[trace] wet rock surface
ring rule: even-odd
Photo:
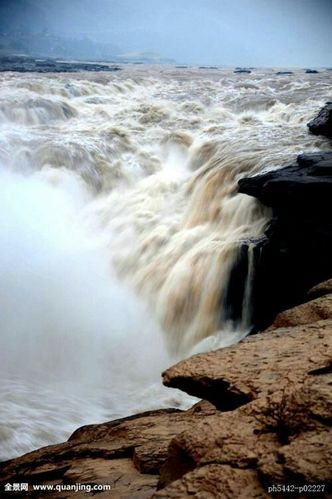
[[[325,106],[321,110],[318,115],[318,116],[308,123],[308,127],[311,133],[318,135],[324,135],[332,140],[332,102],[327,102]]]
[[[235,69],[234,72],[234,73],[239,74],[243,73],[246,74],[250,74],[251,72],[251,70],[250,69],[242,68],[237,68],[239,69]]]
[[[321,210],[325,208],[331,208],[332,201],[330,197],[332,186],[332,151],[299,155],[295,163],[280,170],[273,171],[250,178],[241,179],[239,182],[239,192],[255,197],[264,204],[274,209],[278,215],[287,210],[291,210],[301,214],[321,214]],[[308,198],[309,195],[313,197]]]
[[[242,309],[244,283],[248,273],[249,263],[254,267],[252,286],[252,315],[251,320],[254,330],[263,330],[271,323],[278,312],[306,301],[306,294],[310,288],[320,282],[332,277],[332,262],[330,257],[332,248],[332,151],[300,155],[295,163],[282,169],[239,180],[239,192],[255,197],[262,203],[272,209],[272,218],[263,236],[259,240],[244,242],[240,249],[239,256],[230,276],[230,284],[226,298],[226,306],[230,320],[236,322]]]

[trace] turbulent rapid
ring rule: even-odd
[[[328,149],[326,139],[308,135],[305,125],[330,96],[332,74],[327,71],[312,75],[299,71],[290,76],[276,75],[273,71],[257,70],[250,74],[235,74],[227,70],[204,70],[129,65],[117,74],[2,74],[0,100],[0,294],[1,298],[0,335],[1,404],[0,425],[1,459],[16,456],[40,446],[64,440],[79,425],[113,419],[153,408],[190,406],[194,399],[161,386],[160,371],[193,352],[229,345],[247,335],[250,324],[250,274],[247,283],[241,324],[227,323],[222,305],[230,271],[241,241],[262,234],[271,214],[255,200],[235,192],[239,178],[290,163],[298,153]]]

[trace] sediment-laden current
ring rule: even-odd
[[[262,234],[270,213],[248,196],[236,194],[236,185],[239,178],[290,163],[298,153],[328,149],[327,140],[309,135],[305,125],[330,96],[332,73],[306,74],[300,70],[291,75],[277,75],[271,70],[256,70],[250,74],[235,74],[227,70],[176,69],[169,67],[128,66],[117,74],[2,74],[0,100],[0,341],[1,399],[0,432],[1,460],[63,439],[81,424],[98,422],[149,409],[172,406],[188,407],[194,399],[160,386],[161,369],[192,352],[230,344],[248,333],[250,310],[250,274],[244,299],[242,322],[235,326],[224,321],[223,299],[230,270],[241,240]]]

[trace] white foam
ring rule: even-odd
[[[0,439],[2,443],[2,458],[21,453],[29,449],[63,439],[80,424],[114,418],[142,410],[173,405],[188,405],[189,398],[171,393],[160,385],[160,372],[172,361],[166,351],[160,330],[137,297],[117,280],[108,264],[108,258],[97,237],[85,230],[79,213],[87,198],[86,192],[70,176],[55,186],[36,175],[27,177],[2,171],[0,178],[0,245],[1,249],[0,276],[1,314],[0,318],[1,382],[1,400]]]

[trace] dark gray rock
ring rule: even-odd
[[[318,115],[311,121],[307,125],[311,133],[318,135],[323,135],[331,139],[332,139],[332,102],[327,102],[325,106],[321,109]]]
[[[251,70],[246,68],[236,68],[234,71],[234,73],[245,73],[250,74],[251,72]]]
[[[253,265],[254,271],[251,294],[252,308],[251,323],[255,331],[264,329],[271,323],[278,312],[305,301],[308,290],[316,284],[332,277],[332,152],[317,153],[300,155],[295,163],[285,168],[239,181],[239,192],[255,197],[264,204],[272,208],[273,215],[264,235],[260,240],[244,242],[240,248],[238,259],[231,272],[225,306],[229,319],[236,323],[241,317],[245,286],[249,265]]]
[[[121,70],[121,67],[111,64],[90,63],[80,62],[59,61],[55,59],[35,59],[30,57],[18,56],[4,56],[0,58],[0,72],[4,72],[8,71],[24,73],[29,72],[47,73],[50,72],[60,73],[65,72],[79,72],[84,71],[105,72],[109,72]]]
[[[289,216],[291,212],[295,212],[315,214],[323,210],[332,208],[332,152],[321,152],[310,154],[303,154],[299,156],[294,164],[279,170],[272,171],[264,174],[249,178],[239,180],[239,192],[244,193],[257,198],[264,204],[271,207],[280,214],[282,212],[287,212]]]

